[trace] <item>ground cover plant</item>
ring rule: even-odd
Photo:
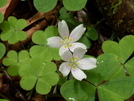
[[[134,49],[134,38],[133,34],[121,36],[107,24],[105,17],[99,20],[94,17],[88,8],[89,4],[87,3],[91,0],[1,0],[0,9],[0,101],[133,101],[134,87],[134,59],[133,55]]]

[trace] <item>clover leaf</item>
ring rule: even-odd
[[[128,74],[132,77],[134,77],[134,72],[132,71],[134,71],[133,67],[134,63],[133,64],[134,58],[129,57],[132,55],[132,54],[134,50],[134,44],[133,46],[134,42],[134,36],[132,35],[128,35],[124,37],[120,40],[120,42],[118,43],[114,41],[105,41],[102,46],[103,51],[106,53],[113,53],[117,55],[118,56],[119,64],[125,65],[124,66],[124,67],[127,71]]]
[[[3,41],[7,41],[11,44],[13,44],[19,41],[22,41],[26,39],[26,32],[20,30],[25,27],[27,23],[26,20],[22,19],[17,20],[15,17],[11,16],[9,18],[8,16],[8,21],[3,21],[0,26],[1,30],[2,28],[1,38]]]
[[[63,4],[66,9],[72,11],[77,11],[82,9],[83,7],[84,9],[85,4],[86,6],[87,0],[63,0]]]
[[[4,16],[0,11],[0,23],[4,20]]]
[[[87,29],[86,36],[90,39],[94,41],[98,39],[98,34],[95,28],[93,27],[87,27]]]
[[[83,81],[79,81],[72,79],[74,80],[70,80],[64,83],[61,87],[60,91],[63,97],[68,101],[94,101],[95,99],[95,90],[96,90],[95,86],[94,86],[87,82]]]
[[[4,58],[3,61],[2,61],[5,66],[9,66],[7,70],[8,74],[12,76],[18,75],[18,71],[21,65],[25,64],[29,64],[30,57],[28,52],[25,50],[23,50],[18,53],[17,52],[12,50],[13,51],[9,51],[7,54],[7,57]]]
[[[97,85],[104,81],[106,81],[116,78],[120,77],[125,76],[124,67],[123,69],[122,65],[119,64],[118,56],[114,55],[116,54],[110,53],[106,53],[101,55],[97,58],[97,66],[96,68],[89,71],[85,71],[85,72],[87,75],[87,80],[91,82],[95,85]]]
[[[72,28],[76,26],[75,24],[74,17],[73,13],[70,11],[66,11],[68,10],[64,8],[66,7],[62,7],[59,12],[60,15],[58,19],[61,20],[65,20],[70,28]]]
[[[36,57],[37,58],[33,58],[30,60],[30,64],[22,65],[19,71],[19,75],[23,78],[20,80],[20,84],[22,88],[26,90],[30,90],[35,86],[37,92],[41,94],[46,94],[50,92],[51,88],[51,86],[53,86],[58,83],[59,79],[59,77],[57,73],[55,72],[56,70],[56,65],[52,62],[45,62],[44,59]]]
[[[89,48],[91,47],[91,43],[89,39],[88,39],[86,35],[84,35],[79,39],[79,43],[80,42],[86,45],[88,49]]]
[[[36,9],[40,12],[48,12],[52,10],[56,5],[58,0],[34,0],[34,5]]]
[[[4,56],[6,49],[4,44],[2,43],[0,43],[0,59]]]
[[[0,99],[0,101],[8,101],[10,100],[4,99]]]
[[[44,58],[45,61],[51,61],[52,59],[59,60],[60,60],[59,51],[59,49],[57,48],[53,48],[49,47],[45,44],[47,44],[47,38],[52,37],[50,36],[54,36],[58,34],[58,30],[57,27],[53,26],[51,26],[45,29],[47,30],[44,31],[36,31],[33,35],[32,37],[32,41],[37,44],[39,45],[36,45],[30,48],[30,55],[33,57],[40,57]]]
[[[8,0],[1,0],[0,7],[0,8],[6,5],[7,1]]]
[[[98,87],[98,93],[100,101],[123,101],[129,98],[134,93],[134,89],[133,87],[134,83],[134,79],[130,77],[119,77],[119,78],[111,80],[103,84]]]
[[[117,55],[120,60],[121,63],[125,63],[128,58],[130,57],[134,50],[134,44],[133,46],[134,42],[134,36],[132,35],[128,35],[124,37],[119,41],[121,42],[118,43],[114,41],[105,41],[102,46],[103,51],[106,53],[113,53]]]

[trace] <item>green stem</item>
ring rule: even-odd
[[[0,92],[0,96],[5,99],[10,100],[2,94]]]
[[[95,27],[101,23],[101,22],[105,20],[104,18],[102,19],[94,25],[92,26]]]

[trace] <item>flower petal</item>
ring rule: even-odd
[[[59,68],[59,71],[64,75],[62,76],[67,76],[69,73],[71,69],[70,68],[68,65],[68,62],[65,62],[61,64]]]
[[[64,45],[60,47],[59,52],[60,57],[65,51],[69,50],[67,46],[66,45]],[[66,46],[66,48],[64,47]]]
[[[72,44],[69,48],[73,53],[75,49],[79,47],[85,49],[87,48],[84,44],[77,42],[73,43],[70,44]]]
[[[61,21],[59,21],[58,24],[58,29],[59,33],[62,38],[67,37],[68,39],[69,35],[69,29],[66,22],[63,20]]]
[[[70,58],[72,58],[72,53],[68,50],[66,50],[61,56],[62,60],[67,61],[69,61]]]
[[[78,61],[80,63],[79,68],[85,70],[87,70],[92,69],[96,67],[96,61],[98,61],[94,58],[86,57],[88,58],[84,58]]]
[[[81,59],[86,52],[87,50],[83,48],[78,47],[77,49],[76,47],[73,53],[73,57],[77,57],[79,61],[79,59]]]
[[[86,79],[87,77],[85,73],[80,69],[79,68],[73,69],[72,67],[71,72],[74,78],[81,81],[82,79]]]
[[[62,43],[63,39],[59,37],[51,37],[46,40],[48,41],[47,44],[48,46],[54,48],[58,48],[62,46]]]
[[[87,28],[83,27],[83,24],[81,24],[75,28],[71,33],[69,37],[69,39],[72,39],[72,42],[78,41],[84,33],[86,29]]]

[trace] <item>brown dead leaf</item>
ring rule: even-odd
[[[0,75],[0,90],[1,90],[3,82],[3,75]]]
[[[43,95],[37,94],[36,96],[31,99],[34,101],[47,101],[45,100]]]
[[[8,1],[6,5],[4,7],[0,8],[0,12],[2,12],[5,17],[6,20],[7,18],[11,13],[16,6],[19,1],[20,0],[6,0]]]
[[[55,14],[59,8],[58,4],[52,11],[45,13],[38,12],[33,16],[27,20],[27,24],[26,28],[27,28],[32,25],[32,27],[30,27],[30,28],[26,30],[27,36],[26,40],[17,43],[12,45],[7,43],[6,41],[5,44],[7,48],[7,52],[8,51],[12,49],[17,50],[21,50],[22,49],[22,45],[25,45],[26,44],[31,40],[32,34],[38,30],[42,30],[43,29],[49,25],[50,25],[54,18],[56,17]],[[9,0],[12,1],[16,1],[17,3],[17,0]]]

